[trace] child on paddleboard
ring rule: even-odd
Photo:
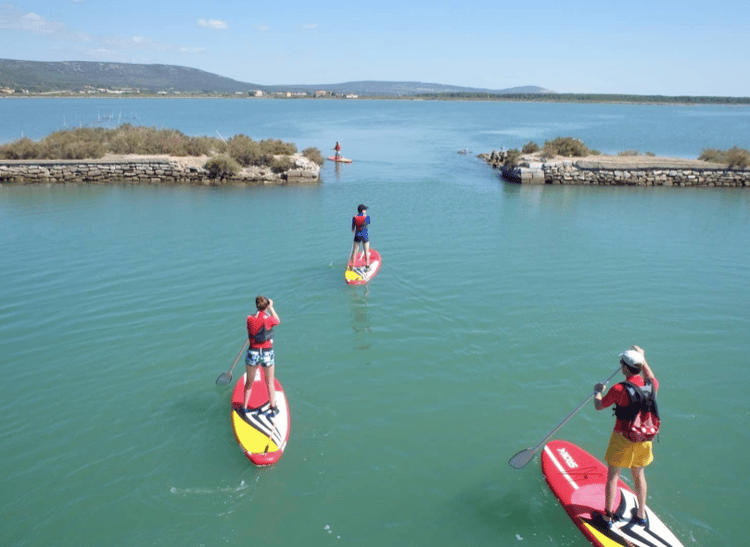
[[[249,346],[245,360],[246,366],[246,380],[244,392],[243,409],[247,412],[252,410],[248,408],[253,382],[258,366],[265,368],[265,378],[268,391],[270,408],[266,415],[272,418],[278,414],[279,410],[276,405],[274,380],[275,376],[275,357],[273,349],[273,327],[280,324],[280,319],[274,308],[272,300],[261,295],[256,298],[257,313],[247,317],[247,330],[249,338]]]
[[[617,418],[605,457],[609,467],[605,489],[605,514],[597,513],[594,518],[606,527],[611,527],[613,521],[620,518],[613,513],[618,481],[622,469],[630,467],[635,487],[638,506],[631,519],[638,525],[646,526],[646,512],[647,486],[644,468],[653,461],[652,441],[632,442],[626,438],[625,421]],[[644,349],[633,345],[630,349],[620,354],[620,365],[626,381],[643,388],[649,382],[655,395],[659,384],[646,361]],[[624,383],[616,384],[602,397],[606,384],[596,383],[595,388],[594,406],[598,411],[615,404],[617,412],[630,404],[630,397]]]
[[[354,238],[348,264],[348,269],[352,269],[355,261],[355,256],[359,246],[361,245],[364,256],[365,264],[365,268],[369,269],[370,265],[369,246],[369,238],[368,227],[371,221],[367,213],[368,206],[361,204],[358,207],[358,214],[352,218],[351,229],[354,234]]]

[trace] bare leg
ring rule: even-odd
[[[253,382],[256,374],[257,365],[253,366],[246,365],[246,381],[244,389],[244,401],[243,408],[247,409],[250,398],[252,387]]]
[[[265,367],[265,374],[266,384],[269,396],[269,402],[271,407],[274,408],[276,407],[275,394],[275,385],[274,381],[275,375],[275,365],[271,365],[273,366]]]
[[[631,469],[637,497],[637,514],[638,518],[645,519],[645,511],[647,496],[647,484],[645,474],[645,467],[635,467]]]
[[[622,468],[616,467],[609,465],[608,467],[607,480],[605,488],[605,512],[609,514],[614,511],[614,506],[617,489],[617,484]]]
[[[359,246],[358,242],[354,241],[352,245],[352,247],[350,255],[348,264],[348,268],[352,268],[353,267],[356,254],[358,246]]]
[[[365,259],[366,267],[369,267],[370,263],[369,254],[369,241],[365,241],[367,242],[363,242],[363,252]]]

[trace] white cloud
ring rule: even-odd
[[[199,19],[197,22],[199,26],[216,30],[223,30],[228,28],[227,22],[220,20],[211,20]]]
[[[105,39],[104,42],[109,45],[120,48],[156,51],[167,51],[172,50],[176,47],[171,44],[163,44],[149,39],[142,36],[135,35],[128,38],[122,38],[118,37]]]
[[[68,39],[77,39],[77,37],[68,33],[64,24],[46,20],[41,16],[33,12],[24,12],[10,5],[0,5],[0,30],[12,30],[25,32]]]
[[[255,25],[256,30],[260,31],[261,32],[265,32],[269,30],[269,27],[266,25]]]
[[[304,29],[316,29],[318,28],[318,24],[316,23],[307,23],[303,24],[303,26]]]
[[[177,48],[179,49],[176,50],[181,53],[190,54],[198,54],[203,53],[207,51],[206,48],[202,47],[190,47],[185,46]]]

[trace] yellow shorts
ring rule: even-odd
[[[622,468],[643,467],[647,466],[653,461],[652,446],[652,441],[635,442],[629,441],[619,433],[613,432],[605,455],[605,459],[609,465]]]

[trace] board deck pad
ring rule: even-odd
[[[259,466],[265,466],[274,464],[281,458],[288,442],[291,420],[288,403],[281,383],[275,378],[276,403],[279,413],[271,419],[266,412],[270,409],[267,388],[265,382],[265,369],[258,367],[253,384],[249,406],[252,410],[246,414],[241,408],[244,401],[244,390],[246,374],[243,374],[236,384],[232,394],[231,419],[235,438],[243,452],[250,461]]]
[[[549,488],[584,535],[593,545],[600,547],[683,547],[682,544],[648,506],[646,508],[647,522],[646,526],[636,525],[632,518],[633,512],[637,506],[636,494],[620,478],[615,501],[615,514],[620,517],[609,529],[593,520],[595,514],[604,512],[605,485],[607,476],[607,466],[592,455],[574,444],[563,440],[553,440],[545,446],[541,458],[542,471]]]
[[[370,268],[366,270],[365,263],[364,254],[358,252],[355,257],[353,268],[345,270],[344,276],[347,284],[354,285],[361,285],[366,283],[376,276],[382,264],[382,260],[380,254],[375,249],[370,249]]]
[[[326,159],[336,162],[341,163],[352,163],[352,161],[353,160],[342,157],[337,158],[334,156],[330,156]]]

